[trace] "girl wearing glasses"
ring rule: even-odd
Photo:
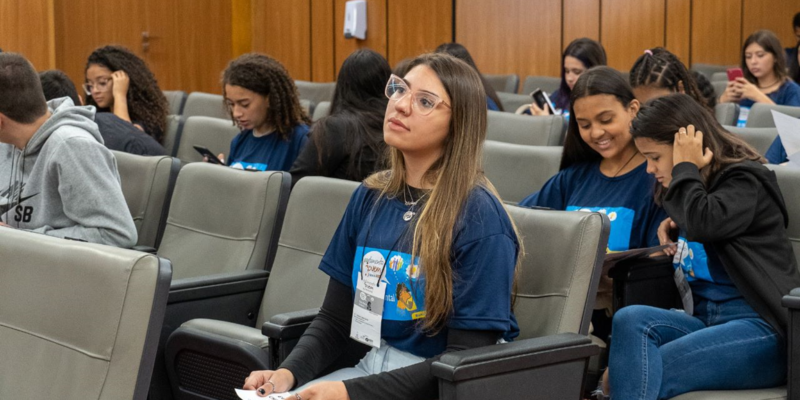
[[[120,46],[106,46],[97,49],[89,56],[85,71],[85,82],[83,87],[87,96],[87,105],[97,106],[98,112],[111,112],[121,119],[132,123],[162,144],[167,124],[168,104],[154,76],[144,61],[128,50]]]
[[[280,62],[263,54],[250,53],[241,56],[230,62],[223,74],[222,80],[224,101],[234,123],[243,130],[232,140],[226,165],[239,169],[263,171],[268,170],[289,171],[308,139],[310,120],[301,106],[293,80]],[[219,154],[220,161],[225,162],[224,154]]]
[[[413,59],[404,78],[392,76],[385,89],[389,100],[384,122],[384,140],[390,147],[389,169],[372,175],[356,190],[319,268],[331,277],[322,309],[289,356],[276,371],[253,371],[243,388],[257,391],[260,396],[294,390],[292,399],[437,399],[439,385],[430,372],[431,363],[446,352],[495,344],[501,339],[510,340],[519,333],[511,308],[511,292],[521,247],[514,227],[490,182],[482,175],[481,154],[486,128],[486,96],[477,72],[464,62],[444,54],[426,54]],[[343,369],[320,378],[320,373],[341,355],[353,338],[372,347],[356,367]]]

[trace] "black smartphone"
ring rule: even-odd
[[[201,146],[193,145],[193,148],[199,153],[207,158],[209,162],[214,164],[223,165],[223,164],[216,155],[213,154],[208,148]]]
[[[547,110],[549,114],[553,115],[554,113],[553,109],[552,109],[550,100],[546,92],[542,91],[543,90],[537,88],[535,91],[530,94],[536,104],[539,108],[543,110]]]

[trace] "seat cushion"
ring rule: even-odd
[[[260,329],[224,321],[208,319],[193,319],[181,325],[184,330],[190,330],[198,334],[207,334],[219,336],[238,341],[243,341],[259,348],[264,349],[268,349],[268,338],[261,333]]]
[[[670,400],[784,400],[787,398],[786,387],[755,390],[725,391],[699,391],[687,393],[673,398]]]

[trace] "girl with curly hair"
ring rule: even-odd
[[[308,139],[310,120],[301,106],[293,80],[280,62],[263,54],[250,53],[241,56],[231,62],[223,73],[222,81],[224,101],[233,121],[243,131],[232,140],[226,165],[236,168],[250,170],[277,170],[288,171]],[[220,161],[226,162],[224,155],[219,154]]]
[[[144,61],[122,46],[104,46],[93,51],[88,59],[85,71],[85,81],[83,87],[87,96],[87,105],[97,106],[99,112],[111,112],[121,119],[132,123],[162,144],[166,129],[168,110],[168,103],[158,85],[157,80]]]

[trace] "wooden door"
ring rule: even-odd
[[[30,61],[38,71],[55,67],[55,59],[54,36],[52,20],[52,0],[29,0],[24,2],[17,0],[0,0],[0,50],[20,53]]]

